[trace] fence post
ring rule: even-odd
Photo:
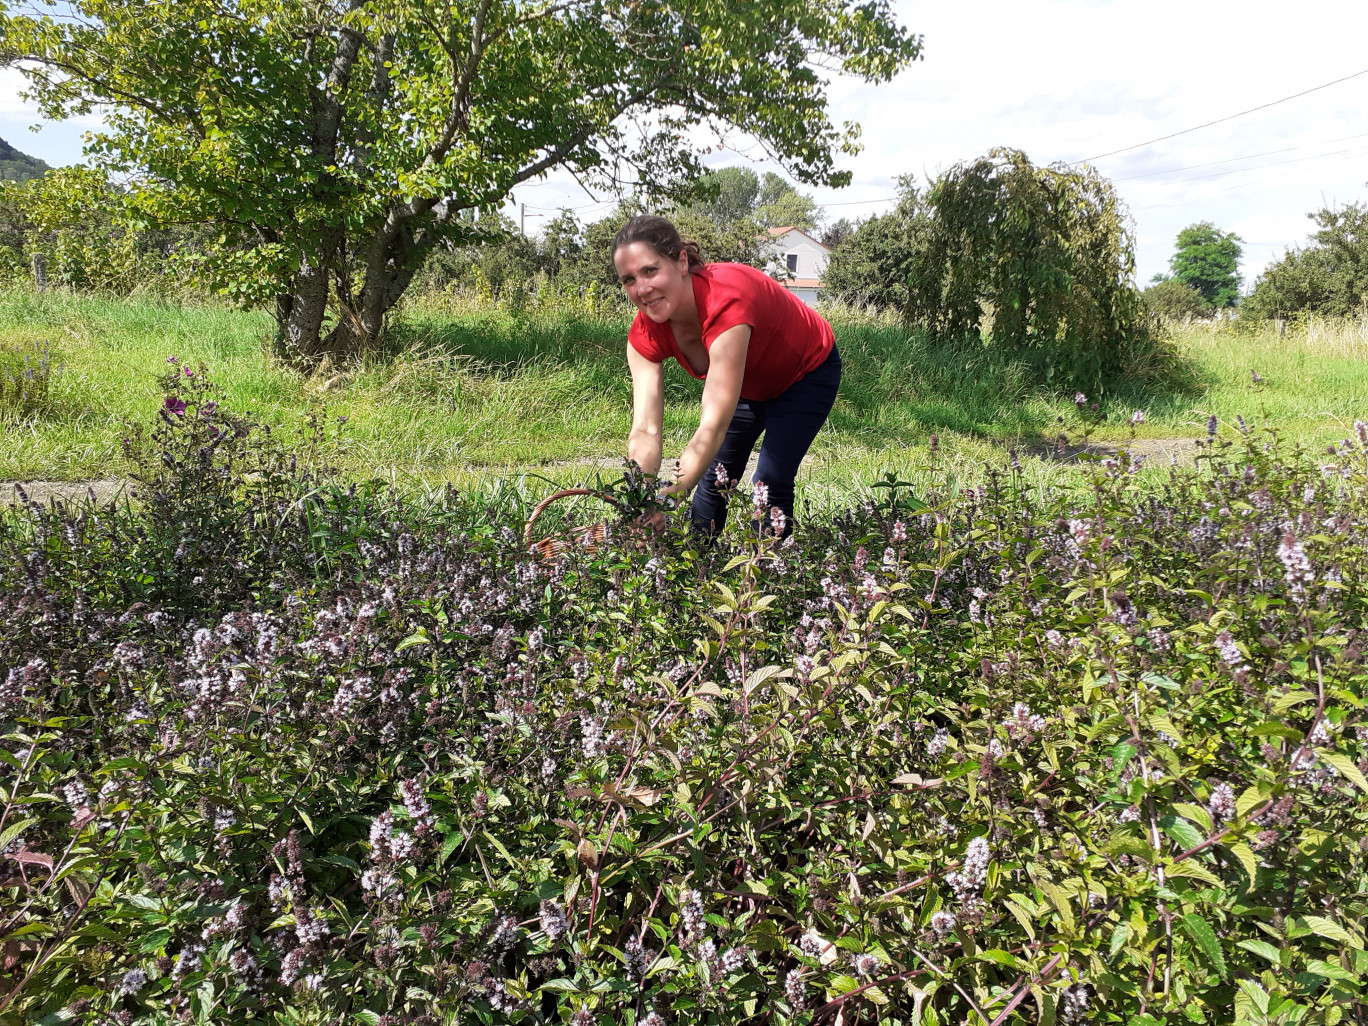
[[[46,257],[44,253],[38,252],[33,254],[32,261],[32,270],[36,288],[40,293],[45,291],[47,286]]]

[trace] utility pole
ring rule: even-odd
[[[526,203],[520,203],[520,232],[525,239],[526,235],[525,228],[526,208]]]

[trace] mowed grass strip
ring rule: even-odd
[[[269,355],[272,321],[264,312],[235,310],[213,301],[177,302],[145,297],[106,299],[51,292],[0,291],[0,345],[23,347],[45,341],[64,368],[53,384],[54,409],[43,417],[18,419],[0,412],[0,480],[82,480],[126,472],[119,445],[127,421],[147,421],[160,401],[156,382],[171,355],[192,366],[204,362],[230,404],[288,432],[312,409],[348,419],[334,457],[348,474],[467,483],[537,471],[549,481],[582,480],[590,463],[611,467],[623,453],[632,402],[624,355],[627,317],[566,306],[521,314],[440,297],[420,297],[405,304],[387,336],[384,350],[355,367],[325,367],[307,377],[282,366]],[[928,436],[941,436],[941,458],[969,465],[999,461],[1003,445],[1040,446],[1057,434],[1059,417],[1075,423],[1071,392],[1035,385],[1021,366],[999,353],[933,345],[889,320],[847,314],[833,318],[846,367],[841,395],[804,474],[817,491],[870,483],[889,471],[905,476],[926,465]],[[1109,420],[1092,437],[1117,443],[1131,436],[1125,422],[1134,408],[1147,410],[1142,438],[1196,437],[1204,434],[1207,415],[1256,420],[1262,408],[1286,435],[1317,445],[1347,435],[1356,417],[1368,415],[1368,335],[1361,325],[1312,325],[1281,337],[1271,326],[1252,333],[1200,326],[1178,332],[1185,386],[1163,389],[1130,387],[1099,397]],[[666,452],[678,451],[696,425],[700,384],[675,368],[667,374]],[[1265,378],[1256,390],[1251,369]]]

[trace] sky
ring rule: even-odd
[[[845,189],[810,189],[832,219],[877,214],[892,206],[895,176],[910,172],[926,178],[999,145],[1020,148],[1037,164],[1088,159],[1113,182],[1134,218],[1139,281],[1167,270],[1176,235],[1186,225],[1206,220],[1243,238],[1246,286],[1287,248],[1303,244],[1312,226],[1305,215],[1324,206],[1368,200],[1368,73],[1281,103],[1273,102],[1368,69],[1368,4],[1361,0],[1243,0],[956,0],[934,4],[912,0],[894,4],[901,23],[925,37],[924,58],[880,87],[836,77],[828,89],[833,120],[860,122],[864,149],[838,163],[854,177]],[[16,73],[0,70],[0,135],[20,149],[58,165],[80,160],[81,134],[98,122],[42,124],[34,108],[19,100]],[[567,175],[556,175],[516,190],[512,214],[525,202],[529,235],[562,204],[577,208],[587,220],[609,210],[611,197],[587,194]],[[775,170],[754,142],[737,133],[709,162]],[[1099,156],[1271,103],[1267,108],[1126,152]]]

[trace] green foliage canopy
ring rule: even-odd
[[[629,178],[648,188],[695,176],[700,169],[685,134],[695,124],[739,126],[755,136],[802,181],[840,184],[849,175],[834,168],[835,153],[856,149],[857,126],[833,124],[826,110],[824,70],[884,81],[919,55],[921,41],[898,24],[886,0],[767,0],[739,5],[726,0],[489,0],[305,3],[295,0],[186,1],[174,5],[77,0],[63,18],[31,15],[0,0],[0,62],[23,70],[45,117],[63,118],[103,107],[109,128],[95,135],[88,154],[105,172],[134,177],[127,205],[134,220],[215,225],[220,233],[216,250],[199,268],[216,287],[239,300],[273,306],[283,354],[304,361],[361,351],[380,333],[385,316],[437,244],[480,239],[480,223],[461,214],[497,207],[515,186],[559,167],[611,185]],[[323,333],[330,305],[337,318]]]
[[[823,296],[853,305],[902,310],[908,303],[908,279],[916,255],[924,242],[927,214],[923,196],[918,192],[911,176],[899,178],[899,200],[895,208],[887,214],[870,217],[853,228],[841,221],[828,236],[835,245],[824,276]]]
[[[929,212],[924,245],[916,251],[908,278],[908,317],[950,341],[978,337],[991,312],[990,341],[1038,360],[1046,377],[1083,385],[1119,372],[1144,336],[1142,304],[1134,282],[1134,248],[1127,215],[1110,182],[1090,167],[1034,166],[1022,151],[998,148],[981,158],[955,166],[936,181],[928,195]]]
[[[1368,204],[1359,203],[1337,208],[1326,208],[1308,215],[1318,226],[1308,248],[1287,252],[1281,260],[1264,271],[1245,305],[1249,314],[1258,317],[1286,317],[1303,311],[1330,316],[1351,316],[1361,314],[1368,303]]]
[[[1175,279],[1195,290],[1210,304],[1218,308],[1234,306],[1238,299],[1241,280],[1237,264],[1242,253],[1241,239],[1233,233],[1223,233],[1207,220],[1189,226],[1180,232],[1176,241],[1176,250],[1170,265]]]

